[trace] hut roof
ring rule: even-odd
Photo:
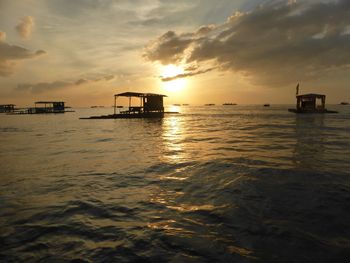
[[[123,93],[115,94],[115,96],[132,97],[149,97],[154,96],[167,97],[166,95],[150,93],[146,93],[132,92],[125,92]]]
[[[296,97],[314,97],[319,98],[327,96],[322,94],[309,93],[309,94],[296,95],[298,96]]]
[[[45,104],[60,103],[65,103],[62,101],[38,101],[34,103],[37,104]]]

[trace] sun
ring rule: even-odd
[[[162,81],[162,87],[168,91],[171,92],[177,92],[182,90],[186,85],[186,80],[183,78],[176,78],[176,76],[183,74],[184,74],[184,70],[182,67],[174,65],[168,65],[160,68],[160,75],[163,80]]]
[[[184,73],[184,69],[178,66],[172,65],[168,65],[163,67],[162,66],[161,73],[161,77],[164,78],[171,78]]]

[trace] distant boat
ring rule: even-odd
[[[208,104],[203,105],[205,106],[215,106],[215,104],[210,104],[212,103]]]
[[[340,105],[349,105],[349,103],[347,102],[341,102]]]
[[[262,105],[265,107],[270,107],[270,104],[266,104]]]
[[[181,106],[181,104],[173,104],[173,106]]]
[[[89,108],[104,108],[104,106],[92,106]]]
[[[181,104],[184,106],[189,106],[189,104]]]
[[[235,103],[223,103],[225,104],[221,104],[226,106],[230,105],[233,106],[238,104]]]
[[[116,108],[123,108],[123,106],[116,106]]]

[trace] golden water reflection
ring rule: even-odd
[[[165,118],[163,124],[162,140],[163,146],[162,150],[163,150],[161,157],[163,162],[170,163],[176,163],[187,158],[187,154],[185,150],[184,139],[185,139],[184,132],[184,124],[180,117],[176,116],[170,116]]]

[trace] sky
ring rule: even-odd
[[[11,103],[21,106],[31,106],[37,100],[63,100],[72,106],[112,105],[114,94],[128,91],[160,93],[168,95],[166,103],[187,103],[196,104],[229,102],[243,104],[278,103],[295,103],[295,86],[300,83],[300,93],[314,92],[326,94],[328,103],[337,103],[350,100],[350,0],[259,0],[75,0],[0,0],[0,104]]]

